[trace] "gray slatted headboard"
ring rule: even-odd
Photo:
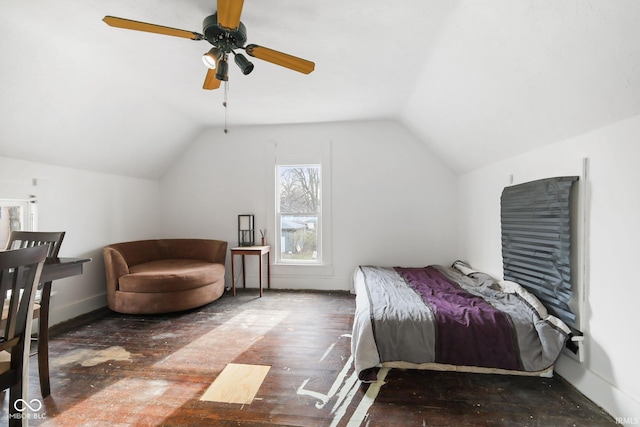
[[[504,279],[516,282],[526,288],[543,302],[550,313],[561,319],[570,326],[577,329],[576,316],[568,305],[573,294],[571,270],[571,193],[572,185],[578,180],[578,176],[570,176],[545,179],[507,187],[503,191],[501,199],[502,248]]]

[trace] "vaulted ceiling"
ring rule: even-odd
[[[242,18],[248,33],[248,41],[316,62],[315,71],[307,76],[254,58],[255,70],[245,77],[231,62],[228,89],[228,126],[395,119],[403,123],[435,153],[459,173],[640,114],[640,3],[635,0],[408,0],[392,2],[381,0],[245,0]],[[106,14],[202,33],[202,19],[216,11],[216,0],[58,0],[0,1],[0,155],[145,178],[159,178],[174,159],[204,128],[225,126],[224,89],[209,92],[201,89],[206,71],[200,58],[211,46],[206,42],[112,28],[101,21]]]

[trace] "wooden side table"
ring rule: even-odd
[[[243,246],[231,248],[231,261],[232,283],[233,296],[236,296],[235,276],[234,267],[234,259],[235,255],[242,255],[242,274],[243,288],[246,288],[245,261],[245,255],[255,255],[259,256],[259,289],[260,297],[262,297],[263,256],[266,255],[267,263],[267,285],[269,290],[270,288],[270,246]]]

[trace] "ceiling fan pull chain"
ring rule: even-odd
[[[228,121],[228,102],[227,104],[228,97],[228,81],[224,81],[224,98],[223,105],[225,109],[225,117],[224,134],[228,133],[228,129],[227,125]]]

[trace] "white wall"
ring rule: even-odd
[[[39,231],[66,231],[59,256],[64,257],[89,257],[93,260],[84,266],[84,274],[54,282],[50,318],[51,325],[106,306],[105,279],[102,248],[108,244],[120,241],[157,237],[159,226],[158,204],[159,196],[159,182],[92,172],[0,157],[0,198],[27,198],[31,193],[38,196]]]
[[[585,304],[582,318],[585,335],[585,363],[581,364],[570,357],[561,356],[556,371],[615,417],[626,417],[637,423],[640,418],[640,369],[636,358],[640,351],[640,342],[637,338],[639,287],[634,271],[640,258],[640,194],[637,188],[640,181],[640,169],[637,164],[640,154],[640,116],[601,129],[597,131],[512,158],[464,175],[460,177],[460,240],[461,256],[476,268],[484,270],[498,277],[502,277],[502,264],[500,240],[500,194],[513,174],[515,184],[546,177],[565,175],[581,175],[583,158],[589,158],[587,187],[588,193],[587,250]]]
[[[228,241],[230,246],[237,246],[237,214],[254,213],[257,228],[273,229],[266,223],[269,188],[273,181],[265,159],[269,144],[299,144],[313,150],[328,141],[331,145],[332,207],[332,275],[306,274],[295,276],[273,273],[271,282],[273,288],[349,289],[354,268],[359,264],[418,265],[437,262],[448,263],[455,257],[456,210],[457,179],[454,174],[429,152],[405,127],[394,121],[247,127],[232,128],[228,134],[223,134],[221,129],[211,129],[204,132],[161,180],[162,206],[162,228],[173,237],[182,236],[220,239]],[[257,276],[246,279],[249,287],[256,284]],[[256,261],[247,259],[248,266],[256,265]],[[230,273],[226,283],[230,285]]]

